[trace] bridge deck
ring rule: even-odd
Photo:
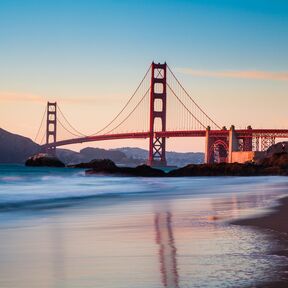
[[[99,135],[91,136],[76,138],[65,140],[55,142],[48,145],[42,145],[47,148],[57,146],[55,147],[88,142],[101,141],[127,139],[144,139],[149,138],[150,134],[149,132],[137,132],[133,133],[125,133],[117,134]],[[238,136],[243,138],[248,137],[259,137],[272,136],[276,138],[288,138],[288,129],[240,129],[235,131]],[[175,137],[205,137],[206,133],[206,130],[194,130],[190,131],[175,131],[155,132],[155,136],[158,137],[174,138]],[[229,133],[229,130],[210,130],[210,136],[228,137]]]

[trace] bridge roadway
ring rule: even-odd
[[[57,147],[61,146],[88,142],[101,141],[113,140],[128,139],[145,139],[150,137],[150,132],[135,132],[133,133],[109,134],[89,136],[70,139],[67,140],[57,141],[54,143],[46,144],[41,147],[45,148]],[[288,129],[240,129],[235,131],[239,138],[264,137],[266,136],[278,138],[288,138]],[[154,138],[161,137],[169,138],[180,137],[206,137],[206,130],[192,130],[190,131],[172,131],[158,132],[154,132]],[[229,136],[229,130],[209,130],[210,137],[224,137]]]

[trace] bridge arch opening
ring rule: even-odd
[[[209,150],[209,163],[224,163],[228,162],[228,158],[229,148],[227,143],[226,142],[226,141],[218,139],[212,144]]]

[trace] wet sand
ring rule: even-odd
[[[243,219],[232,222],[235,224],[251,226],[253,226],[261,228],[279,232],[284,234],[284,233],[288,235],[288,197],[286,197],[279,200],[279,205],[275,207],[271,208],[271,212],[261,217],[252,218],[248,219]]]
[[[94,203],[49,210],[33,210],[30,215],[25,209],[25,217],[18,213],[18,219],[1,219],[0,232],[0,287],[11,288],[41,287],[46,288],[70,287],[140,288],[145,287],[156,288],[204,287],[208,288],[273,287],[262,285],[271,279],[282,277],[277,274],[283,266],[282,259],[267,254],[271,247],[270,240],[263,234],[241,226],[229,225],[225,219],[235,219],[239,216],[249,215],[254,208],[253,204],[264,200],[262,195],[244,195],[240,197],[234,195],[216,198],[195,199],[191,198],[173,199],[136,199],[128,201],[118,201],[112,205],[101,201]]]
[[[280,287],[266,284],[284,277],[288,262],[286,257],[277,255],[271,251],[281,250],[279,244],[280,237],[273,239],[270,233],[245,226],[228,224],[233,220],[259,215],[277,199],[288,194],[288,177],[247,177],[221,177],[166,179],[111,177],[85,177],[74,170],[64,170],[60,176],[58,171],[16,168],[2,174],[2,186],[0,185],[0,288],[93,288],[97,287],[106,288],[225,288]]]
[[[248,227],[252,227],[262,232],[270,234],[270,242],[278,242],[276,250],[269,251],[273,254],[281,256],[288,257],[288,197],[280,199],[278,205],[270,209],[270,212],[266,213],[266,214],[259,217],[243,219],[240,219],[232,222],[232,224],[240,225]],[[265,288],[288,288],[288,277],[284,277],[283,279],[276,279],[270,283],[264,285],[258,286]],[[285,270],[286,274],[288,271],[288,265]]]

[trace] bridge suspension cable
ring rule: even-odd
[[[159,79],[154,84],[153,90],[156,96],[153,103],[155,115],[160,115],[165,108],[165,120],[166,126],[165,131],[183,131],[204,130],[209,126],[213,129],[221,129],[219,125],[208,116],[189,94],[167,64],[167,76],[166,72],[162,75],[162,69],[155,69],[153,73],[155,73],[155,79]],[[92,134],[85,134],[74,127],[67,118],[59,106],[57,105],[58,116],[56,120],[59,126],[57,130],[57,140],[67,140],[73,138],[87,138],[100,135],[119,134],[123,133],[150,132],[149,127],[151,111],[151,97],[148,97],[151,90],[151,80],[149,72],[152,72],[152,65],[150,65],[141,81],[131,96],[116,116],[101,129]],[[163,124],[156,116],[154,126],[154,132],[162,131]],[[167,107],[159,99],[157,92],[160,96],[162,90],[167,88],[166,96]],[[47,109],[46,108],[36,135],[35,140],[39,137]],[[44,133],[41,144],[45,136]],[[165,76],[165,82],[162,80]],[[166,86],[163,86],[163,82]]]
[[[70,131],[72,130],[70,130],[64,126],[64,125],[57,117],[57,121],[64,130],[74,136],[79,137],[79,135],[72,132]]]
[[[195,101],[190,95],[187,91],[182,85],[178,79],[168,65],[167,66],[167,67],[169,71],[178,84],[186,95],[199,110],[209,121],[210,122],[215,126],[215,128],[221,129],[221,127],[204,112],[204,111]]]
[[[151,65],[150,65],[141,81],[132,95],[120,111],[109,123],[102,128],[96,132],[88,136],[92,136],[97,135],[104,131],[116,121],[128,106],[139,90],[141,86],[144,82],[151,69]],[[127,120],[132,113],[139,105],[138,105],[137,105],[129,115],[125,118],[126,119],[119,124],[121,124],[126,120]],[[109,133],[121,125],[117,125],[117,126],[106,133],[105,134]],[[139,103],[140,104],[145,97],[144,96],[145,96],[147,92],[146,92],[142,98]]]
[[[57,115],[56,120],[59,125],[57,130],[58,140],[64,140],[74,138],[80,138],[94,136],[98,135],[102,132],[103,136],[115,132],[119,133],[119,128],[126,130],[130,127],[134,132],[141,130],[146,132],[148,128],[149,110],[145,111],[145,107],[149,108],[148,102],[149,100],[147,96],[149,94],[150,86],[150,81],[145,81],[149,79],[148,75],[151,70],[151,65],[150,65],[133,94],[131,96],[117,115],[106,125],[95,133],[91,134],[85,134],[75,128],[67,118],[64,113],[58,105],[56,106],[58,111]],[[47,114],[47,107],[46,107],[36,136],[35,141],[39,138],[40,133],[43,129],[43,136],[41,139],[40,144],[44,144],[43,142],[45,138],[46,134],[46,125],[43,125],[45,117]],[[145,127],[143,130],[143,123]],[[125,128],[123,125],[125,122]],[[139,123],[138,127],[134,127],[138,125]]]
[[[205,129],[206,128],[205,125],[200,122],[189,109],[176,94],[169,84],[167,82],[167,86],[176,98],[182,105],[186,110],[193,118],[195,120],[196,120],[197,123],[201,125],[200,126]]]
[[[57,107],[57,108],[61,115],[65,121],[74,132],[76,132],[76,134],[71,132],[70,133],[76,136],[80,136],[81,138],[81,136],[85,137],[88,136],[80,132],[73,126],[72,125],[67,119],[62,111],[59,106],[58,104]],[[64,128],[64,127],[60,122],[59,120],[60,125],[62,125],[65,130],[69,132],[69,131]]]
[[[105,134],[105,135],[109,134],[114,131],[124,123],[125,123],[125,122],[135,111],[140,105],[148,94],[149,90],[150,92],[150,86],[148,89],[141,99],[136,105],[130,113],[115,127],[106,133]]]
[[[40,123],[40,125],[38,129],[35,137],[34,140],[36,142],[38,137],[43,124],[44,119],[46,115],[47,109],[46,105],[45,108],[42,118],[42,119]]]

